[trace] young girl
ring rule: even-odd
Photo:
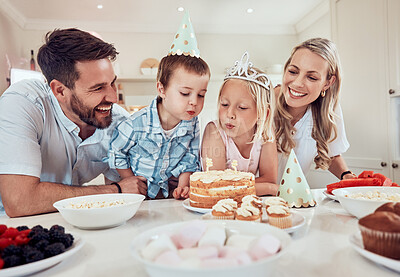
[[[302,43],[294,48],[291,55],[285,65],[282,86],[277,99],[277,111],[275,117],[276,133],[279,153],[279,166],[278,177],[282,176],[290,149],[294,148],[296,155],[305,175],[307,174],[314,160],[316,168],[327,169],[340,179],[352,178],[356,177],[348,168],[341,154],[345,152],[349,146],[345,132],[341,108],[338,103],[341,81],[341,71],[339,57],[334,43],[326,39],[318,38],[313,38]]]
[[[260,174],[256,179],[256,195],[276,195],[278,188],[276,183],[277,171],[277,151],[274,139],[273,121],[274,107],[274,93],[268,76],[261,71],[255,68],[249,60],[249,55],[245,51],[241,60],[236,62],[225,77],[218,99],[218,121],[211,122],[206,126],[203,137],[201,152],[204,169],[206,157],[213,160],[213,170],[223,170],[230,167],[233,160],[238,162],[237,170]]]

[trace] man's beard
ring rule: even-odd
[[[75,114],[79,116],[80,120],[81,120],[87,124],[95,127],[99,129],[104,129],[110,126],[110,125],[112,121],[112,107],[108,116],[100,118],[102,120],[98,120],[95,115],[95,111],[97,106],[93,108],[90,108],[86,106],[78,99],[77,95],[73,92],[70,104],[72,109]],[[106,103],[102,103],[100,104],[107,105],[112,105],[111,101]]]

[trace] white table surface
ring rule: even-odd
[[[83,276],[87,277],[112,276],[147,276],[143,266],[134,260],[130,253],[130,244],[134,237],[142,231],[164,224],[175,222],[199,219],[202,215],[186,210],[182,205],[182,201],[168,199],[166,200],[158,200],[144,201],[136,215],[123,225],[109,229],[101,230],[81,230],[69,224],[57,213],[18,218],[0,217],[0,223],[15,227],[21,225],[33,226],[39,224],[48,228],[55,224],[63,225],[68,232],[78,233],[85,242],[83,248],[77,253],[54,267],[35,274],[35,276]],[[346,212],[338,202],[326,198],[322,193],[323,189],[313,189],[313,193],[317,202],[317,207],[297,209],[295,210],[306,217],[306,224],[292,235],[292,242],[287,253],[279,259],[277,269],[272,276],[291,277],[310,276],[380,276],[399,276],[399,274],[366,259],[357,253],[351,246],[349,240],[350,236],[358,231],[357,220]]]

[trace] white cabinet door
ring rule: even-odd
[[[390,93],[393,95],[400,96],[400,0],[388,0],[388,38],[389,62],[389,89],[391,89]]]
[[[341,95],[341,104],[344,116],[347,136],[351,145],[349,151],[344,155],[351,168],[359,172],[363,170],[374,170],[390,177],[390,161],[388,141],[388,93],[387,62],[388,58],[387,43],[387,1],[377,0],[355,0],[337,1],[331,0],[333,39],[337,45],[343,68],[343,77]],[[382,162],[387,164],[386,168],[381,166]]]

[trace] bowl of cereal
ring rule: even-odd
[[[145,197],[145,196],[138,194],[118,193],[120,194],[104,194],[90,195],[64,199],[56,202],[53,205],[60,213],[65,220],[72,225],[82,229],[99,229],[115,227],[124,223],[135,215]]]
[[[360,218],[374,212],[376,208],[387,202],[400,202],[400,187],[367,186],[365,187],[353,187],[336,189],[332,192],[345,210],[358,218]]]
[[[142,232],[131,242],[131,251],[134,258],[143,264],[148,275],[152,277],[213,277],[228,276],[232,277],[251,276],[268,276],[273,274],[279,259],[288,252],[291,238],[285,231],[275,227],[254,222],[226,220],[193,220],[164,225]]]

